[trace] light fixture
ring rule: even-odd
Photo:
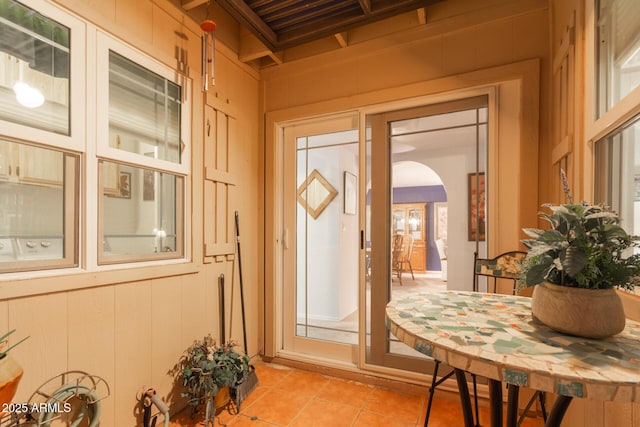
[[[30,108],[35,108],[39,107],[44,104],[45,99],[42,93],[38,89],[34,88],[27,84],[22,82],[16,82],[13,87],[18,103],[25,107]]]
[[[155,244],[156,244],[154,252],[159,252],[163,251],[163,241],[167,236],[167,234],[165,230],[161,228],[160,229],[154,228],[153,231],[156,240]]]

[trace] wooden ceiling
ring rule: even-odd
[[[373,23],[403,13],[423,8],[442,0],[213,0],[273,52],[279,51],[330,36],[334,36],[359,26]],[[205,4],[212,0],[182,0],[182,7],[186,10]]]

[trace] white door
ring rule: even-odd
[[[283,249],[282,300],[282,329],[281,352],[352,364],[356,364],[358,339],[359,229],[357,210],[358,150],[357,114],[347,114],[284,127],[282,186]]]

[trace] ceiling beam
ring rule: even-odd
[[[278,36],[278,45],[276,50],[280,50],[321,38],[344,32],[357,26],[362,24],[375,22],[402,13],[413,11],[422,7],[426,4],[432,4],[441,0],[395,0],[383,4],[367,15],[353,16],[346,16],[336,17],[332,19],[326,19],[320,22],[315,22],[312,28],[308,25],[289,32],[280,32]]]
[[[184,10],[188,11],[204,4],[208,3],[209,0],[182,0],[181,5]]]
[[[417,8],[418,20],[420,25],[424,25],[427,23],[426,14],[426,8],[419,8],[418,10]]]
[[[278,38],[274,31],[242,0],[216,0],[223,8],[242,24],[250,28],[255,35],[272,50],[276,49],[278,42]]]
[[[348,33],[346,32],[341,32],[343,33],[338,33],[334,34],[334,35],[338,42],[341,48],[344,48],[348,46]]]
[[[371,2],[370,0],[359,0],[360,6],[366,16],[372,13]]]
[[[341,9],[337,4],[342,2],[327,2],[329,6],[321,10],[310,8],[306,12],[304,5],[315,4],[323,4],[324,0],[315,0],[307,2],[298,2],[298,0],[214,0],[244,27],[251,31],[269,50],[275,52],[327,37],[335,37],[343,48],[348,42],[345,32],[360,25],[373,23],[399,14],[417,10],[418,18],[422,24],[426,22],[425,7],[443,0],[371,0],[351,0],[350,7]],[[185,2],[194,2],[206,0],[181,0]]]

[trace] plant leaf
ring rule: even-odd
[[[587,263],[587,258],[586,254],[577,247],[573,246],[569,246],[564,253],[560,255],[560,259],[563,269],[568,276],[575,277],[579,273],[586,267]]]

